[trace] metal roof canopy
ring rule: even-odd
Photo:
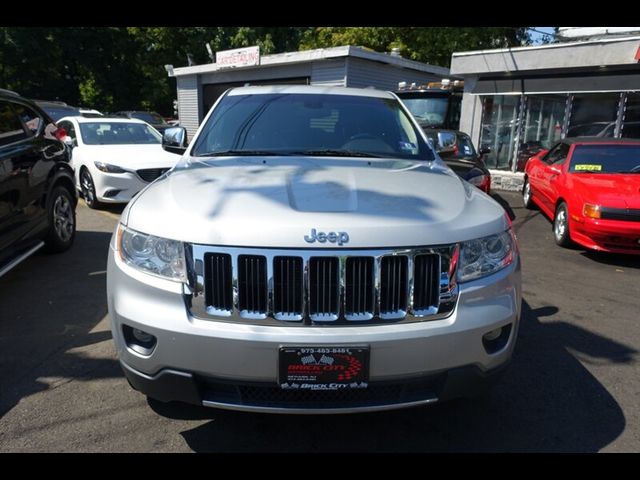
[[[410,69],[445,77],[450,75],[449,69],[443,67],[435,66],[411,60],[398,56],[373,51],[357,46],[348,45],[323,49],[318,49],[295,52],[290,52],[261,56],[260,65],[238,67],[220,66],[214,63],[187,67],[174,68],[173,76],[178,77],[182,76],[227,71],[258,69],[262,67],[310,62],[321,60],[345,57],[353,57],[387,64],[402,68]]]

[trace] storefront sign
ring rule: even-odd
[[[250,47],[224,51],[216,52],[216,64],[219,66],[229,67],[250,66],[259,65],[260,61],[260,54],[258,45],[253,47]]]

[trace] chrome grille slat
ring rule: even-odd
[[[230,316],[233,311],[233,299],[231,293],[232,274],[231,255],[226,254],[210,253],[205,258],[205,282],[207,286],[206,296],[207,310],[211,315]]]
[[[374,260],[373,257],[351,257],[346,260],[345,284],[346,286],[346,307],[344,315],[346,320],[351,321],[366,321],[371,320],[374,316],[373,273]]]
[[[273,307],[273,315],[277,320],[292,321],[298,321],[302,320],[304,316],[303,307],[303,263],[301,257],[285,256],[278,256],[274,258],[274,268],[275,272],[274,281],[274,295],[275,299]]]
[[[407,307],[408,289],[407,291],[408,278],[407,274],[408,268],[408,258],[405,254],[395,256],[384,256],[381,261],[381,272],[380,287],[383,293],[380,305],[380,317],[383,319],[394,319],[403,318],[407,312]]]
[[[241,317],[246,318],[266,318],[267,314],[267,283],[266,260],[265,256],[249,255],[240,255],[237,259],[238,265],[237,269],[238,273],[238,279],[237,290],[238,302],[237,309]]]
[[[309,316],[312,321],[317,322],[334,321],[338,320],[340,312],[340,306],[339,297],[340,293],[339,268],[339,259],[336,257],[312,257],[309,262],[309,269],[311,281],[310,289],[311,293],[309,300]]]
[[[186,304],[194,318],[229,321],[261,325],[352,325],[356,322],[377,323],[426,321],[447,317],[455,307],[458,289],[455,280],[457,245],[430,247],[404,248],[382,250],[366,249],[357,250],[337,249],[316,250],[262,249],[188,245],[189,283],[184,290]]]
[[[413,309],[414,313],[420,315],[428,315],[437,312],[439,304],[440,263],[440,257],[432,254],[416,255],[414,259],[414,280]]]

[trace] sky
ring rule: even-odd
[[[532,27],[534,28],[539,32],[530,31],[532,39],[532,43],[535,45],[536,44],[540,44],[543,36],[543,34],[537,32],[553,33],[553,31],[554,27]]]

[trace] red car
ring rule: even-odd
[[[535,203],[553,222],[554,237],[558,245],[567,246],[573,242],[590,249],[615,253],[640,254],[640,140],[628,139],[573,138],[562,140],[549,150],[540,152],[528,161],[525,170],[525,179],[522,192],[525,206],[530,209]]]

